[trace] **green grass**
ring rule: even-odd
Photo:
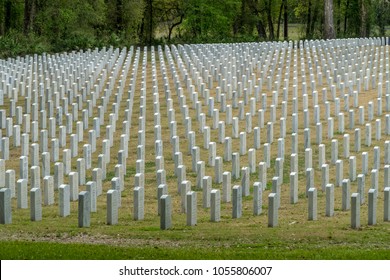
[[[122,259],[139,260],[144,259],[148,260],[155,259],[204,259],[208,260],[215,259],[241,259],[245,260],[258,259],[297,260],[307,259],[330,260],[359,259],[376,260],[374,259],[386,260],[390,259],[390,254],[388,249],[371,249],[339,245],[335,244],[328,247],[320,248],[314,248],[308,244],[301,244],[284,247],[283,244],[241,244],[235,247],[229,248],[191,248],[193,247],[170,248],[153,246],[147,247],[126,247],[103,245],[79,244],[66,244],[47,242],[6,241],[0,243],[1,248],[0,255],[0,259],[12,259],[33,260],[56,259],[58,260],[73,259],[117,260]]]

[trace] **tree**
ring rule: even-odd
[[[336,33],[337,35],[341,34],[341,0],[337,0],[337,15],[336,19],[337,17],[336,29]]]
[[[143,15],[143,16],[140,27],[139,37],[141,38],[141,42],[148,45],[151,45],[154,37],[154,13],[153,0],[145,0]]]
[[[24,10],[23,6],[24,6],[23,2],[10,0],[0,0],[0,35],[3,35],[11,31],[15,31],[20,30],[22,24],[23,18],[22,13],[23,15]]]
[[[312,18],[312,1],[310,0],[308,0],[308,7],[307,14],[306,31],[306,37],[308,38],[312,37],[311,26],[313,25],[311,24]]]
[[[367,4],[365,0],[361,0],[360,3],[360,17],[361,21],[360,28],[360,37],[367,37]]]
[[[379,30],[379,35],[381,36],[385,36],[386,34],[385,26],[389,24],[390,22],[390,1],[388,0],[376,0],[375,7],[375,21],[378,26]]]
[[[288,15],[287,0],[282,0],[280,3],[280,7],[278,19],[277,30],[277,34],[276,36],[278,40],[280,37],[280,28],[282,17],[283,14],[283,27],[284,31],[283,34],[284,40],[288,40]]]
[[[279,13],[277,26],[276,38],[279,40],[280,36],[280,27],[282,18],[283,6],[284,5],[283,1],[281,1]]]
[[[287,0],[283,0],[284,14],[284,40],[288,41],[288,5]]]
[[[33,24],[35,16],[36,1],[34,0],[25,0],[24,3],[24,30],[23,30],[26,35],[30,32],[31,32],[33,28]]]
[[[268,25],[269,31],[269,40],[273,40],[275,39],[274,30],[273,22],[272,17],[272,0],[267,0],[266,5],[265,11],[266,11]]]
[[[324,38],[327,39],[335,39],[335,33],[333,19],[333,0],[325,0],[324,3],[324,21],[325,19],[324,28]]]
[[[215,42],[219,41],[223,42],[233,36],[233,28],[235,24],[237,12],[240,7],[240,0],[216,0],[212,1],[208,0],[187,0],[185,6],[186,10],[186,14],[183,20],[183,24],[185,31],[185,35],[189,41],[195,39],[195,41],[201,40],[202,41],[207,40]]]
[[[155,0],[155,7],[156,21],[162,26],[168,29],[168,41],[170,42],[172,38],[174,28],[180,26],[183,22],[186,13],[185,0]]]

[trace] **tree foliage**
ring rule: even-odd
[[[289,39],[289,24],[297,24],[301,26],[300,38],[347,37],[386,35],[386,26],[390,25],[390,0],[61,0],[0,0],[0,56],[15,55],[33,51],[46,51],[50,52],[98,47],[106,45],[121,46],[136,44],[148,45],[153,44],[185,42],[223,42]],[[326,4],[333,2],[333,11],[325,13]],[[332,36],[328,35],[326,26],[334,27]],[[36,47],[30,46],[32,41]]]

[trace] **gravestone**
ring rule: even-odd
[[[377,191],[374,189],[370,189],[368,193],[368,225],[376,225],[377,221],[377,198]]]
[[[223,178],[222,195],[222,201],[226,203],[231,201],[231,174],[229,171],[225,171],[223,174]]]
[[[308,194],[308,190],[313,187],[314,187],[314,169],[312,168],[307,168],[305,173],[306,179],[306,198]]]
[[[21,156],[19,159],[19,174],[20,179],[27,179],[29,178],[28,173],[28,157],[26,156]],[[0,174],[2,174],[1,171],[0,169]],[[1,164],[1,159],[0,161],[0,166]],[[0,168],[1,170],[1,165]],[[3,179],[4,181],[4,176]],[[0,180],[1,181],[1,178]],[[1,183],[0,184],[1,186]]]
[[[70,200],[73,201],[77,201],[79,192],[79,186],[78,173],[76,172],[70,172],[69,175],[70,196]]]
[[[232,196],[233,194],[232,203],[232,217],[235,218],[240,218],[242,215],[242,187],[238,185],[236,185],[233,187],[233,191]]]
[[[187,213],[187,199],[186,197],[187,193],[191,191],[191,182],[186,180],[184,182],[183,180],[180,187],[181,205],[181,212],[183,213]]]
[[[360,194],[358,193],[353,193],[351,197],[351,228],[356,229],[360,228]]]
[[[17,191],[16,189],[17,197],[17,208],[23,209],[27,209],[28,208],[27,191],[27,183],[28,183],[27,179],[19,179],[17,182]]]
[[[248,150],[248,162],[250,173],[252,174],[256,173],[256,150],[252,148]]]
[[[218,184],[222,183],[223,179],[222,177],[223,177],[222,171],[223,169],[223,164],[222,157],[216,157],[215,159],[214,176],[214,181],[217,185]]]
[[[386,222],[390,221],[390,187],[388,187],[384,189],[384,221]]]
[[[90,227],[90,217],[91,207],[90,196],[89,192],[85,191],[83,191],[78,194],[78,226],[81,228],[86,227]]]
[[[369,188],[377,190],[376,191],[376,195],[378,196],[379,189],[378,185],[379,179],[379,175],[378,170],[374,169],[372,169],[371,172],[371,187]]]
[[[211,192],[211,196],[210,197],[211,201],[211,205],[210,218],[211,222],[219,222],[221,218],[220,193],[220,191],[215,189],[214,188]]]
[[[356,179],[356,157],[354,156],[350,156],[349,159],[349,178],[351,182],[354,182]]]
[[[290,203],[293,204],[297,203],[298,201],[298,173],[294,172],[291,172],[290,175]]]
[[[160,229],[165,230],[170,229],[172,226],[172,206],[171,197],[168,195],[162,195],[160,199],[161,201],[161,205],[160,224]]]
[[[277,205],[278,209],[280,208],[280,204],[281,190],[281,185],[279,183],[279,177],[273,177],[272,180],[272,192],[277,194],[278,197],[276,198],[277,200]]]
[[[312,149],[308,148],[306,148],[305,151],[305,170],[310,169],[308,168],[312,168]]]
[[[197,224],[197,193],[193,191],[189,191],[185,193],[186,206],[186,210],[185,212],[187,213],[186,218],[186,225],[189,226],[193,226]]]
[[[214,142],[210,142],[209,147],[209,156],[208,165],[212,167],[216,166],[215,165],[216,153],[216,143]]]
[[[157,199],[158,215],[162,214],[161,213],[161,196],[169,194],[168,193],[167,185],[166,184],[162,184],[158,186],[157,191]]]
[[[143,220],[144,218],[144,187],[135,186],[133,193],[134,197],[134,220]],[[118,191],[118,198],[120,194],[120,191]],[[120,206],[119,202],[118,205],[119,206]]]
[[[342,182],[342,211],[346,211],[350,209],[351,205],[350,204],[350,180],[348,179],[343,179]]]
[[[52,176],[45,176],[43,180],[44,190],[43,188],[44,194],[44,204],[45,206],[54,204],[54,180]]]
[[[365,201],[365,176],[364,174],[360,174],[357,176],[358,192],[360,196],[360,204],[362,205]]]
[[[31,169],[31,188],[40,188],[40,167],[38,166],[32,166]]]
[[[117,190],[117,194],[118,196],[117,200],[118,204],[118,207],[121,207],[121,190],[120,179],[117,177],[113,177],[111,180],[111,189]],[[135,182],[134,186],[139,186],[140,184]],[[137,177],[137,174],[136,175]]]
[[[91,212],[97,212],[97,191],[96,182],[94,181],[88,181],[86,184],[86,191],[89,192],[90,196],[91,206]]]
[[[11,198],[14,198],[16,195],[15,178],[15,170],[9,169],[11,170],[7,170],[5,174],[5,183],[6,187],[10,189],[11,191]]]
[[[240,178],[240,158],[239,153],[233,153],[232,156],[232,178],[235,180]]]
[[[249,168],[247,167],[243,167],[241,170],[241,177],[242,195],[245,197],[250,195],[250,175]]]
[[[267,185],[267,167],[265,162],[260,162],[259,165],[259,182],[262,183],[263,189],[264,190],[266,189]]]
[[[0,191],[0,224],[11,224],[12,222],[12,211],[11,194],[11,190],[8,188],[1,188]]]
[[[327,217],[331,217],[334,216],[334,185],[332,184],[327,184],[325,188],[326,196],[326,215]]]
[[[59,193],[59,214],[61,217],[65,217],[69,215],[70,215],[70,189],[69,185],[67,185],[61,184],[58,189]]]
[[[270,193],[268,197],[268,227],[274,227],[278,226],[278,209],[277,194],[275,193]]]
[[[97,196],[100,196],[102,193],[102,179],[103,181],[102,174],[102,169],[100,168],[94,168],[92,171],[92,179],[95,183],[96,181],[96,188]]]
[[[232,160],[232,138],[230,137],[225,137],[224,144],[224,161],[226,161],[228,162]]]
[[[210,196],[212,184],[212,180],[211,176],[204,176],[202,180],[203,181],[202,198],[203,198],[202,201],[203,208],[209,208],[210,206]]]
[[[336,169],[335,173],[336,173],[335,183],[336,187],[338,187],[342,186],[343,174],[343,161],[341,160],[337,160],[336,163]]]
[[[262,212],[262,200],[263,188],[261,183],[259,182],[255,182],[253,186],[253,215],[255,215],[256,216],[261,214]]]
[[[182,182],[186,180],[186,169],[185,165],[179,165],[177,169],[178,169],[177,182],[177,190],[180,195],[180,187]]]
[[[41,221],[42,219],[42,202],[41,189],[35,187],[30,190],[30,217],[31,221]]]
[[[317,220],[317,189],[315,188],[310,188],[308,191],[308,220]]]

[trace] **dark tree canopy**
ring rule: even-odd
[[[107,45],[126,46],[135,44],[144,45],[171,43],[195,43],[276,40],[353,37],[382,36],[386,35],[386,26],[390,25],[390,0],[384,0],[69,0],[65,1],[49,0],[0,0],[0,57],[13,56],[25,53],[40,52],[52,52],[99,47]]]

